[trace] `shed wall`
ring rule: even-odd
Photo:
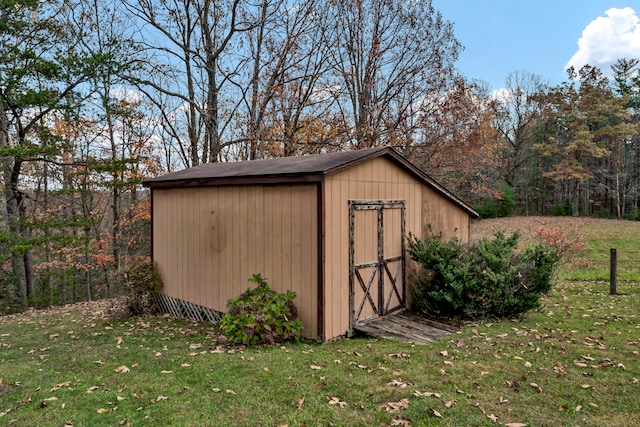
[[[295,302],[301,319],[305,325],[304,335],[310,338],[317,338],[318,274],[318,223],[317,184],[264,186],[257,185],[160,189],[153,189],[153,256],[163,280],[163,294],[226,313],[226,301],[253,286],[248,280],[254,274],[261,273],[273,289],[279,292],[292,289],[297,295]]]
[[[349,320],[349,200],[404,200],[406,204],[406,230],[418,235],[422,230],[421,217],[422,183],[406,171],[387,159],[379,157],[328,177],[325,184],[325,246],[326,250],[324,269],[324,339],[330,339],[343,335],[350,329]]]
[[[436,233],[442,233],[443,239],[448,240],[454,237],[458,238],[461,242],[465,243],[469,241],[470,214],[448,199],[441,196],[432,189],[425,185],[422,191],[422,215],[423,227],[420,235],[416,234],[419,237],[424,237],[430,234],[429,226]]]

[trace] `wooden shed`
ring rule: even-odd
[[[227,300],[240,294],[251,285],[247,280],[259,272],[276,291],[293,290],[298,295],[294,301],[305,327],[304,336],[326,341],[347,334],[358,323],[394,312],[407,305],[407,280],[411,266],[404,247],[408,233],[423,237],[429,227],[447,237],[456,236],[463,241],[468,241],[470,218],[477,216],[475,211],[390,147],[364,150],[242,162],[205,164],[145,181],[152,191],[152,255],[163,281],[160,299],[166,311],[199,317],[215,317],[225,312]]]

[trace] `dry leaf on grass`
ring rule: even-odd
[[[340,408],[344,408],[346,405],[347,407],[347,402],[342,401],[340,398],[332,396],[326,396],[330,405],[338,405]]]
[[[420,397],[424,396],[429,397],[434,397],[439,398],[441,397],[441,393],[435,392],[421,392],[416,390],[416,391],[412,393],[413,396]]]
[[[115,369],[114,368],[114,372],[119,373],[129,373],[131,369],[124,365],[123,365],[119,367]]]
[[[396,418],[392,419],[391,426],[410,426],[411,424],[411,420],[407,418],[401,417],[394,417]]]
[[[400,353],[395,353],[393,354],[385,354],[384,356],[389,358],[408,359],[412,356],[410,354]]]
[[[409,406],[409,401],[406,397],[397,402],[389,402],[382,404],[378,406],[379,408],[389,412],[394,411],[404,410],[408,408]]]
[[[387,383],[387,385],[403,388],[405,388],[409,385],[411,384],[411,383],[404,381],[400,378],[401,379],[395,379],[390,382]]]
[[[442,414],[436,410],[432,408],[429,408],[429,412],[434,416],[438,418],[443,418]]]

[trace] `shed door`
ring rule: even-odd
[[[349,235],[350,241],[350,305],[350,326],[375,318],[405,307],[405,205],[404,201],[349,201],[350,225]]]

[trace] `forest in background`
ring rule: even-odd
[[[589,66],[568,70],[566,82],[552,87],[539,76],[521,69],[506,76],[504,90],[491,94],[484,83],[459,74],[455,65],[462,48],[451,25],[427,0],[400,2],[389,0],[106,0],[0,0],[0,159],[2,170],[0,213],[0,314],[25,308],[101,298],[121,293],[116,274],[137,257],[149,257],[149,198],[141,183],[145,178],[201,164],[391,146],[486,216],[523,215],[572,215],[640,219],[640,66],[637,58],[620,58],[609,71]]]

